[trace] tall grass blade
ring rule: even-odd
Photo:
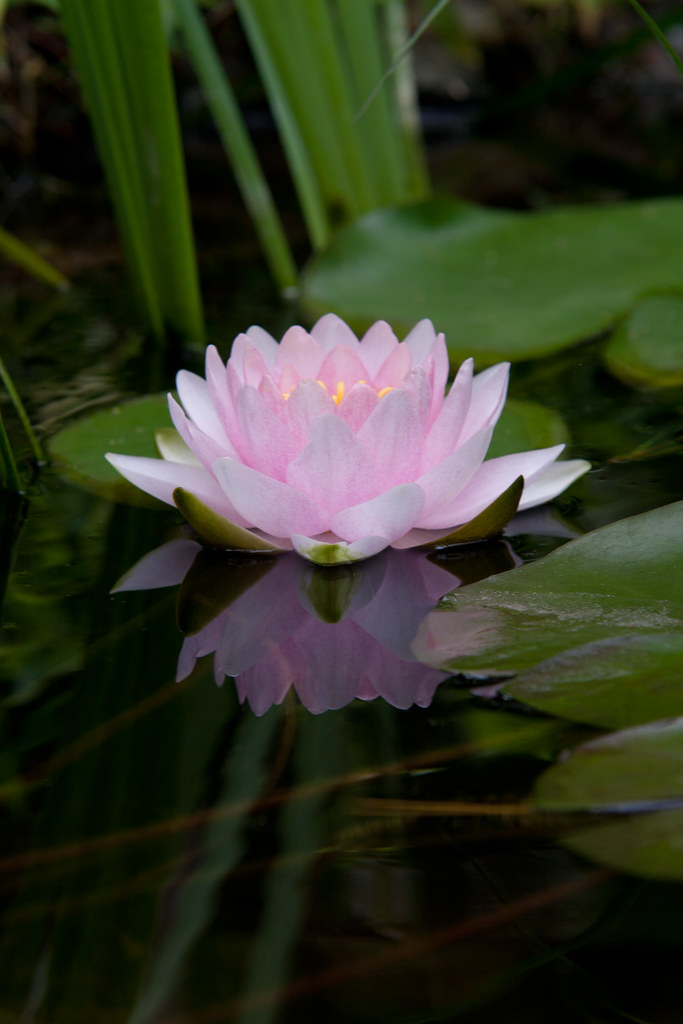
[[[273,198],[250,140],[228,79],[223,71],[209,33],[194,0],[171,0],[187,53],[198,77],[246,205],[249,211],[275,281],[284,294],[297,287],[297,270]]]
[[[132,275],[152,330],[159,336],[169,327],[198,342],[204,336],[189,206],[169,59],[158,0],[62,0],[61,12],[88,107]]]
[[[41,463],[45,461],[45,454],[38,440],[20,397],[18,392],[6,368],[2,359],[0,359],[0,379],[8,393],[13,406],[18,417],[25,432],[34,457],[37,463]]]
[[[66,277],[32,249],[0,226],[0,251],[11,260],[21,266],[37,279],[61,290],[69,289],[69,282]]]
[[[0,412],[0,488],[11,492],[18,493],[22,492],[22,486],[16,462],[9,437],[7,433],[1,411]]]

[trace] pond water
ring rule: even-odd
[[[534,784],[565,751],[605,731],[541,713],[499,694],[495,681],[456,674],[419,646],[426,616],[445,594],[539,559],[587,531],[683,498],[679,444],[681,393],[633,392],[604,375],[595,345],[550,360],[513,369],[513,393],[560,409],[575,440],[570,454],[591,458],[597,467],[556,503],[552,515],[518,520],[502,539],[434,555],[391,551],[356,568],[320,570],[290,556],[256,559],[200,550],[170,513],[112,504],[45,470],[32,490],[26,521],[21,506],[6,509],[5,558],[14,532],[19,533],[6,595],[0,787],[2,796],[0,1021],[196,1024],[230,1021],[422,1022],[459,1020],[469,1024],[575,1024],[624,1021],[678,1024],[682,999],[683,887],[674,880],[619,872],[562,844],[596,814],[543,812],[533,803]]]

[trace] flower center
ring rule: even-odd
[[[338,406],[345,396],[346,390],[346,384],[342,381],[338,381],[336,385],[336,390],[332,394],[324,381],[317,379],[316,381],[326,392],[331,393],[334,401]],[[377,391],[378,398],[383,398],[389,391],[394,390],[393,386],[387,386]],[[288,391],[282,393],[286,401],[289,398],[296,384]],[[367,380],[360,380],[355,383],[367,384]]]

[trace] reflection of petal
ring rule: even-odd
[[[226,676],[234,677],[240,702],[247,702],[257,716],[282,701],[292,686],[304,707],[315,714],[342,707],[356,698],[371,700],[379,696],[396,707],[427,706],[445,673],[417,662],[409,644],[422,620],[442,595],[458,584],[454,576],[416,552],[388,552],[370,562],[332,570],[315,568],[288,553],[266,559],[228,557],[189,540],[176,540],[147,555],[130,572],[123,586],[139,589],[183,581],[179,594],[178,619],[190,633],[184,640],[178,662],[177,679],[187,678],[200,658],[213,654],[215,679],[220,685]]]
[[[353,614],[354,619],[385,648],[391,651],[399,658],[410,659],[414,657],[410,649],[410,644],[422,619],[443,595],[457,586],[457,582],[451,574],[430,562],[422,555],[411,551],[392,553],[386,560],[386,571],[381,588],[369,603]]]
[[[123,575],[112,589],[112,593],[127,591],[155,589],[180,584],[191,566],[198,552],[202,550],[201,545],[192,540],[181,538],[172,541],[150,552],[142,558]]]

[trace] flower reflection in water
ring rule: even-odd
[[[449,675],[419,661],[411,645],[422,622],[444,594],[454,589],[471,570],[463,553],[447,570],[416,551],[386,551],[377,558],[358,565],[326,569],[311,565],[292,555],[250,557],[208,549],[191,540],[179,538],[148,554],[123,577],[114,591],[149,589],[180,584],[177,607],[179,625],[185,636],[179,658],[177,679],[187,678],[199,658],[213,653],[216,683],[222,684],[226,676],[234,677],[240,702],[246,701],[258,716],[282,701],[292,686],[304,706],[314,714],[343,707],[355,698],[371,701],[379,696],[395,707],[429,706],[437,687]],[[482,573],[480,566],[477,577],[512,567],[516,561],[506,542],[482,545],[494,559]]]

